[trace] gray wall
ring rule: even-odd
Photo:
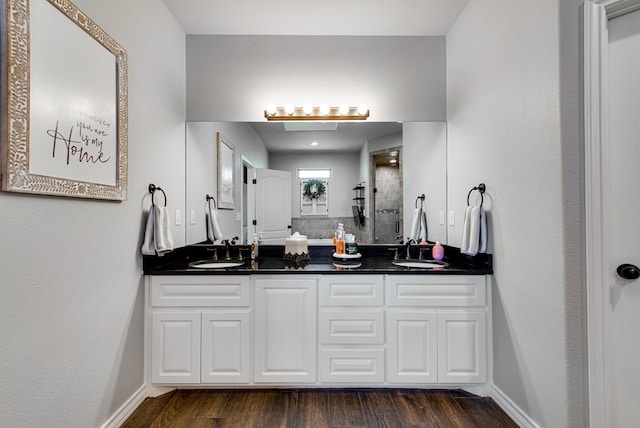
[[[317,105],[327,103],[331,105],[367,103],[370,108],[372,121],[446,120],[445,79],[445,37],[393,37],[233,36],[189,35],[187,40],[187,116],[190,121],[206,120],[227,121],[264,121],[264,108],[269,101],[283,106],[287,101],[299,105],[308,102]]]
[[[505,0],[471,0],[447,36],[447,63],[449,207],[462,214],[469,189],[481,182],[486,183],[485,207],[489,210],[490,252],[494,254],[493,313],[493,354],[495,391],[514,403],[540,427],[587,427],[585,363],[583,272],[581,153],[579,128],[578,43],[579,1],[547,0],[532,2],[513,2]],[[450,231],[449,242],[455,246],[460,244],[462,222],[459,214],[456,227]]]
[[[439,241],[447,244],[447,223],[440,225],[440,211],[447,212],[447,124],[443,122],[405,122],[403,126],[403,149],[402,154],[404,198],[403,208],[404,230],[404,237],[408,236],[411,226],[413,212],[416,206],[416,199],[421,193],[425,195],[424,207],[427,215],[428,237],[429,241]]]
[[[184,209],[185,35],[161,0],[116,0],[105,2],[90,0],[74,0],[75,4],[128,51],[128,118],[129,128],[128,173],[128,200],[120,203],[5,193],[0,193],[0,277],[0,347],[2,354],[0,368],[0,427],[99,427],[143,385],[143,281],[140,251],[143,213],[151,205],[147,187],[152,182],[166,190],[172,220],[176,209]],[[184,226],[172,228],[175,246],[184,245]]]
[[[269,168],[277,170],[290,171],[292,179],[292,217],[300,217],[300,181],[297,177],[297,168],[331,168],[332,176],[329,182],[328,196],[329,200],[329,217],[352,217],[353,198],[356,193],[352,190],[359,182],[359,154],[355,152],[335,153],[315,153],[311,154],[295,153],[284,153],[277,152],[269,154]]]
[[[218,217],[224,238],[241,237],[241,221],[236,217],[242,210],[241,190],[242,182],[242,165],[243,157],[256,168],[267,168],[268,158],[266,148],[249,123],[213,122],[188,122],[186,126],[186,221],[186,243],[191,244],[201,242],[207,239],[204,213],[206,204],[206,194],[210,195],[217,199],[217,132],[221,133],[234,145],[235,155],[235,209],[218,209]],[[191,224],[191,211],[195,211],[195,224]]]

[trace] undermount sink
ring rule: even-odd
[[[449,265],[448,263],[440,261],[434,260],[398,260],[392,262],[394,265],[402,267],[413,268],[429,269],[438,268],[443,268]]]
[[[232,268],[242,266],[244,263],[241,261],[199,261],[195,262],[189,263],[189,267],[199,268],[206,269],[217,269]]]

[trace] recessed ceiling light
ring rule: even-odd
[[[389,153],[391,154],[390,155],[394,157],[398,155],[398,152],[397,151],[393,151]]]
[[[312,146],[317,146],[319,143],[317,141],[313,141],[309,144]]]
[[[389,161],[392,165],[393,164],[397,163],[397,159],[392,159]]]

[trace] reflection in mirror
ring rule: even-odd
[[[224,237],[242,236],[244,242],[255,233],[268,231],[272,226],[268,217],[254,226],[257,198],[253,181],[257,171],[263,169],[288,171],[291,177],[290,212],[290,234],[297,231],[309,237],[311,243],[330,242],[338,223],[343,223],[348,233],[353,233],[360,244],[390,244],[404,241],[409,234],[416,196],[424,193],[429,240],[446,243],[446,225],[439,220],[446,215],[446,123],[442,122],[285,122],[242,123],[238,122],[187,122],[186,127],[186,244],[192,244],[206,241],[206,226],[204,216],[205,194],[216,194],[217,185],[215,139],[219,131],[234,144],[236,152],[235,160],[236,194],[240,203],[232,210],[219,210],[220,223]],[[330,170],[331,177],[325,180],[324,194],[316,199],[305,195],[305,186],[310,180],[298,178],[298,171],[312,168]],[[285,199],[264,194],[264,201]],[[363,223],[355,214],[356,209],[364,215]],[[285,221],[279,217],[275,223]]]

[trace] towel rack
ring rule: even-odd
[[[161,191],[164,196],[164,201],[165,201],[164,205],[166,208],[167,202],[167,197],[165,192],[161,187],[154,185],[156,184],[151,183],[148,187],[149,193],[151,193],[152,197],[152,204],[155,204],[154,197],[156,191]]]
[[[420,207],[422,210],[425,198],[425,194],[422,194],[416,198],[415,204],[415,208],[418,208],[418,200],[420,200]]]
[[[206,196],[206,200],[210,208],[210,203],[213,199],[214,207],[215,208],[217,208],[217,203],[214,197],[207,194]]]
[[[483,205],[483,195],[486,191],[486,187],[484,183],[480,183],[478,186],[474,186],[469,192],[467,198],[467,206],[470,206],[469,199],[470,196],[473,191],[477,191],[480,193],[481,197],[481,202],[480,207],[484,206]]]

